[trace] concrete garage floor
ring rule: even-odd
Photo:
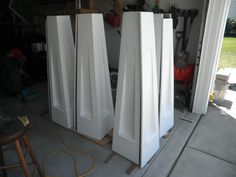
[[[236,177],[236,118],[228,116],[221,115],[220,110],[214,107],[209,107],[207,114],[203,116],[199,124],[191,137],[173,170],[170,176],[173,177],[204,177]]]
[[[201,117],[199,115],[188,113],[186,114],[177,110],[175,112],[175,126],[172,130],[169,137],[161,139],[161,147],[159,151],[150,162],[142,169],[136,168],[129,176],[125,172],[132,162],[116,154],[106,165],[104,161],[111,153],[111,144],[103,147],[92,142],[74,133],[54,124],[47,119],[41,116],[48,108],[47,91],[46,83],[41,83],[33,86],[36,90],[43,94],[39,97],[30,101],[22,102],[15,98],[6,96],[3,94],[0,95],[0,111],[10,116],[27,115],[30,119],[32,126],[28,132],[31,143],[39,160],[46,171],[47,176],[60,177],[76,177],[75,164],[77,168],[77,174],[81,174],[87,171],[93,164],[93,157],[96,159],[95,166],[87,176],[93,177],[185,177],[236,177],[236,119],[228,116],[222,116],[217,108],[210,106],[206,115]],[[16,162],[16,155],[12,146],[4,146],[4,152],[6,163]],[[23,176],[20,168],[8,171],[8,177],[19,177]],[[193,120],[193,123],[181,120],[178,116],[185,116],[185,118]],[[33,166],[31,170],[33,173]]]

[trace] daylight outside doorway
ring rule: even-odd
[[[222,47],[221,52],[220,59],[217,70],[215,83],[214,88],[212,94],[211,101],[222,109],[222,114],[228,115],[226,114],[228,114],[233,117],[236,118],[236,0],[232,0],[231,3],[230,7],[229,14],[226,25],[224,38]]]

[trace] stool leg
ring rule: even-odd
[[[45,176],[36,157],[36,156],[30,143],[29,144],[29,140],[26,134],[25,136],[24,134],[23,139],[24,143],[28,149],[29,151],[29,155],[30,153],[31,158],[36,166],[40,177],[44,177]]]
[[[16,140],[14,143],[15,147],[20,163],[21,166],[23,170],[25,177],[30,177],[30,173],[29,170],[28,165],[24,157],[24,155],[21,148],[19,140]]]
[[[5,165],[3,153],[2,148],[2,146],[0,146],[0,166],[4,166]],[[3,176],[1,177],[7,177],[7,173],[6,170],[2,170],[0,174],[1,175]]]

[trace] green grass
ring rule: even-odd
[[[218,69],[225,68],[236,68],[236,37],[225,37],[223,41],[223,43],[221,51],[220,59],[218,67]]]

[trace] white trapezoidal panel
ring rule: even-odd
[[[174,68],[173,47],[173,30],[172,19],[170,18],[162,18],[162,20],[159,16],[156,17],[160,19],[155,21],[157,23],[162,21],[162,40],[161,51],[160,72],[161,70],[160,79],[160,115],[159,119],[160,129],[160,137],[161,137],[169,131],[174,125]],[[158,33],[158,28],[156,28],[156,33]]]
[[[157,115],[157,93],[156,60],[155,38],[153,13],[147,12],[127,12],[123,14],[123,20],[121,40],[118,86],[117,90],[115,119],[112,150],[143,167],[159,148],[159,133]]]
[[[140,13],[140,33],[141,55],[141,136],[140,167],[142,168],[152,157],[159,149],[159,133],[158,112],[158,94],[159,90],[157,87],[157,70],[156,57],[155,34],[154,21],[154,17],[153,13]]]
[[[47,39],[47,43],[48,51],[47,49],[48,61],[49,84],[50,90],[50,97],[52,120],[57,123],[67,128],[72,128],[74,123],[74,83],[75,77],[74,73],[75,69],[74,67],[75,61],[75,50],[70,17],[71,16],[48,16],[46,22]]]
[[[113,128],[114,122],[114,114],[111,90],[109,71],[104,27],[103,18],[102,14],[80,14],[76,16],[76,28],[77,70],[77,131],[80,133],[96,139],[101,139]]]

